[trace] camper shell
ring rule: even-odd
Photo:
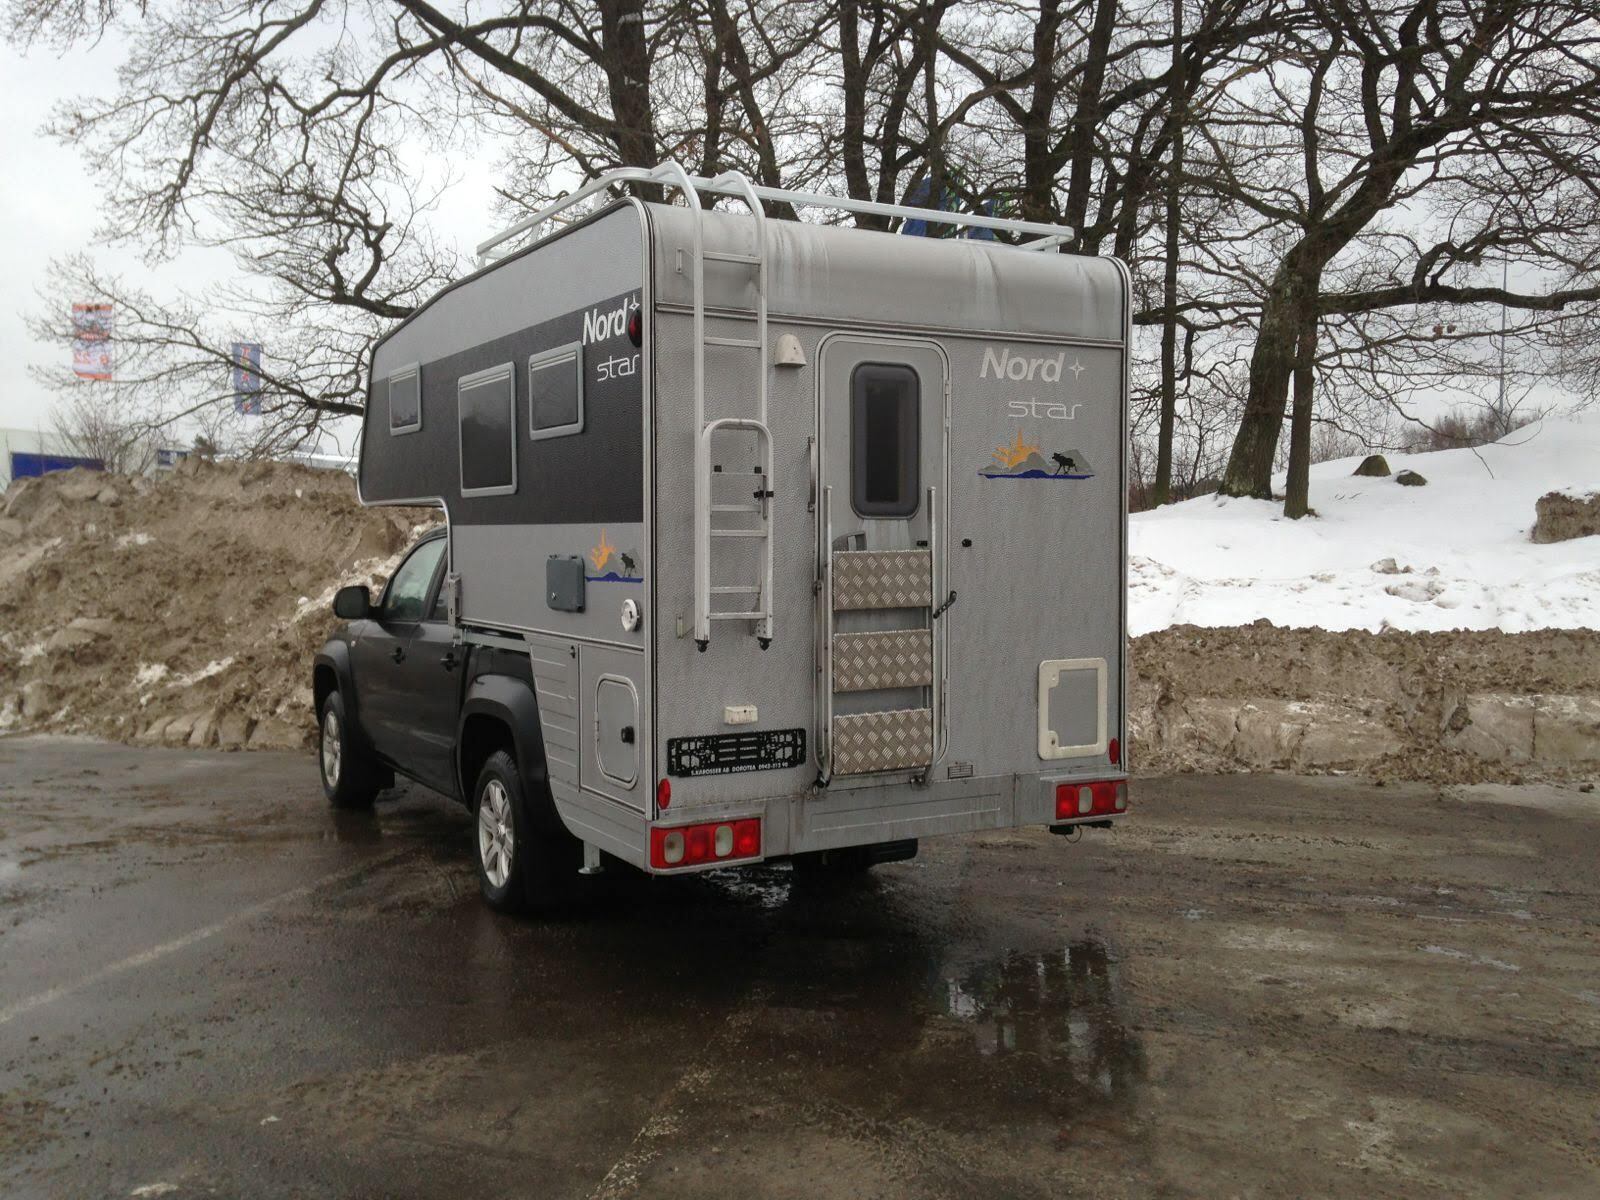
[[[687,870],[984,829],[1111,822],[1125,811],[1128,273],[1117,259],[1056,253],[1064,229],[929,211],[918,219],[966,227],[963,237],[916,237],[765,216],[762,202],[797,198],[732,177],[692,181],[671,165],[605,178],[480,248],[486,265],[428,301],[376,344],[361,442],[358,489],[363,504],[440,504],[448,516],[447,617],[459,643],[527,656],[541,763],[532,764],[562,825],[585,844],[649,871]],[[620,180],[675,187],[677,203],[619,199],[574,218],[577,202]],[[504,249],[556,218],[567,222],[521,250]],[[1029,239],[1020,247],[983,236],[995,227]],[[799,202],[852,207],[836,197],[799,197]],[[916,210],[854,204],[897,217]]]

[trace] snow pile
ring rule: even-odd
[[[1587,537],[1541,545],[1529,540],[1537,499],[1555,490],[1582,497],[1600,486],[1600,419],[1589,417],[1531,424],[1492,446],[1387,457],[1394,473],[1409,469],[1426,477],[1427,486],[1405,488],[1389,478],[1355,477],[1359,457],[1320,463],[1311,469],[1310,502],[1318,516],[1290,522],[1277,502],[1204,497],[1131,517],[1129,620],[1134,636],[1184,623],[1212,627],[1245,625],[1262,618],[1292,628],[1431,631],[1499,629],[1510,633],[1547,628],[1600,628],[1600,539]]]

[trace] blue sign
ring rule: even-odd
[[[95,458],[44,454],[12,451],[10,455],[12,478],[38,477],[50,472],[66,470],[81,467],[98,471],[105,470],[103,461]]]

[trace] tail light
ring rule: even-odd
[[[631,311],[627,321],[627,335],[630,341],[636,348],[642,346],[643,324],[642,310],[636,306]]]
[[[1058,784],[1056,788],[1055,816],[1057,820],[1078,819],[1091,816],[1102,817],[1123,814],[1128,806],[1128,784],[1124,779],[1119,781],[1071,782]]]
[[[1110,763],[1115,766],[1120,764],[1121,756],[1121,748],[1119,738],[1114,737],[1110,739],[1108,746],[1108,758]]]
[[[670,869],[760,858],[762,842],[760,819],[750,818],[669,828],[652,828],[650,836],[650,863],[657,869]]]
[[[658,782],[656,801],[659,809],[664,810],[670,806],[672,794],[670,779],[664,778]]]

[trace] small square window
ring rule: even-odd
[[[912,516],[919,507],[920,465],[920,382],[917,373],[909,366],[865,362],[854,369],[851,382],[851,475],[852,505],[860,516],[872,518],[902,518]]]
[[[515,373],[513,363],[505,363],[462,378],[458,381],[458,404],[460,447],[461,491],[462,496],[508,495],[516,491]]]
[[[577,433],[584,429],[584,362],[582,342],[574,342],[535,355],[529,360],[530,434],[533,441]]]
[[[391,434],[413,433],[421,429],[420,365],[413,364],[397,370],[388,379],[389,418]]]

